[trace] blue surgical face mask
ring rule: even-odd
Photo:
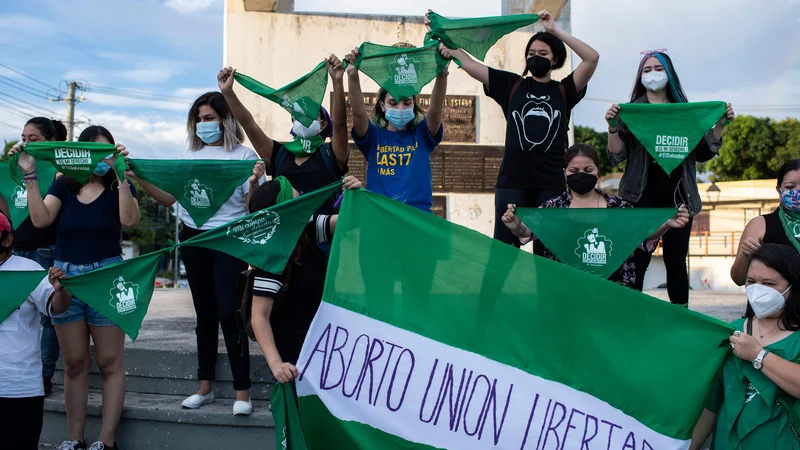
[[[197,137],[201,139],[205,143],[209,145],[219,141],[222,137],[222,133],[219,122],[198,122],[196,125],[196,133]]]
[[[386,106],[385,116],[387,121],[391,123],[396,128],[400,130],[404,129],[415,117],[414,108],[409,108],[399,109]]]
[[[101,177],[106,175],[109,171],[110,170],[110,166],[104,161],[100,161],[97,165],[93,172],[93,174]],[[103,159],[108,159],[112,157],[111,155]]]

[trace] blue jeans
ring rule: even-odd
[[[55,372],[56,364],[60,355],[60,349],[55,330],[53,325],[49,316],[40,313],[40,322],[43,327],[41,339],[41,354],[43,366],[42,372],[42,376],[48,378],[52,378]],[[35,261],[46,270],[52,267],[54,263],[53,255],[54,247],[44,247],[34,250],[14,251],[15,255]]]
[[[101,327],[108,326],[115,326],[115,324],[93,308],[73,296],[71,299],[71,305],[67,311],[62,315],[52,320],[55,325],[62,325],[67,324],[81,320],[86,320],[88,325]],[[55,266],[59,268],[66,274],[67,278],[87,273],[123,260],[121,256],[116,256],[93,263],[87,264],[76,264],[55,260]]]

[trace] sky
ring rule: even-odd
[[[66,94],[66,80],[76,80],[87,86],[80,94],[84,100],[76,105],[76,116],[80,121],[76,133],[89,124],[101,124],[141,157],[171,157],[185,147],[186,114],[193,98],[216,87],[216,74],[222,63],[223,0],[28,0],[0,4],[0,138],[17,139],[26,120],[34,114],[62,117],[66,114],[66,103],[47,101]],[[572,34],[594,47],[601,55],[599,68],[590,82],[586,99],[574,109],[575,124],[601,129],[606,126],[602,116],[611,102],[626,102],[636,74],[640,51],[667,47],[690,101],[721,100],[731,102],[738,113],[777,118],[800,117],[800,0],[779,0],[757,4],[746,0],[670,0],[668,9],[664,0],[572,0]],[[412,15],[431,7],[445,16],[475,17],[500,14],[501,0],[405,0],[401,2],[377,2],[373,0],[294,0],[297,11],[382,13]]]

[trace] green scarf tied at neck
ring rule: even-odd
[[[308,156],[314,153],[324,144],[324,139],[318,135],[307,139],[296,136],[293,141],[284,143],[284,148],[297,158],[300,158]]]
[[[286,202],[294,198],[293,193],[293,187],[287,178],[283,176],[279,176],[274,179],[275,182],[279,183],[280,187],[280,191],[276,200],[276,205]]]
[[[87,182],[98,164],[106,158],[116,154],[115,144],[87,142],[46,141],[48,142],[35,142],[29,143],[24,147],[24,151],[38,160],[51,163],[57,170],[72,179],[82,184]],[[18,162],[21,152],[11,157],[9,167],[9,172],[12,179],[18,183],[22,183],[22,171],[18,166]],[[122,157],[116,159],[114,168],[121,183],[124,178],[124,173],[127,167]]]
[[[781,223],[789,240],[798,251],[800,251],[800,213],[786,210],[782,205],[779,209],[779,215]]]

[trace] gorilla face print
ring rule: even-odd
[[[526,94],[527,102],[520,111],[513,111],[511,115],[515,124],[520,144],[520,148],[524,151],[535,151],[548,152],[559,130],[561,115],[560,111],[554,110],[549,103],[550,95],[538,97],[532,94]]]

